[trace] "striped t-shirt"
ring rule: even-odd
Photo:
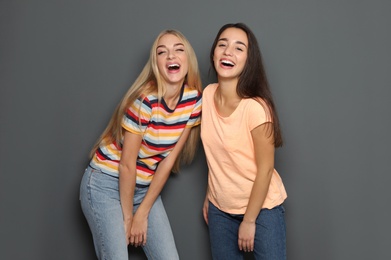
[[[190,128],[200,124],[201,106],[201,102],[202,96],[200,92],[185,85],[182,88],[178,103],[175,109],[171,110],[166,104],[163,98],[159,105],[158,98],[154,95],[142,96],[133,103],[127,110],[123,118],[122,127],[126,130],[133,133],[143,135],[143,138],[137,160],[137,173],[136,184],[149,185],[152,179],[159,162],[166,158],[175,146],[185,128]],[[122,150],[122,146],[115,143],[106,145],[102,145],[98,148],[91,161],[90,166],[110,175],[114,176],[118,176],[118,168]]]

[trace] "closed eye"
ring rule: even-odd
[[[166,50],[164,48],[160,48],[158,49],[157,50],[157,55],[160,55],[166,53]]]

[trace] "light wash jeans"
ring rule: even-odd
[[[253,253],[256,260],[286,260],[286,228],[284,214],[285,210],[282,205],[281,205],[271,209],[262,209],[259,214],[256,220],[256,231],[254,243],[254,249]],[[220,210],[211,203],[209,203],[208,218],[208,223],[210,238],[212,255],[214,260],[240,260],[244,259],[244,252],[239,250],[238,241],[238,231],[244,215],[235,215],[226,213]]]
[[[88,167],[85,172],[81,182],[80,191],[80,196],[81,206],[92,233],[95,249],[98,259],[124,260],[128,260],[128,253],[123,220],[122,210],[119,197],[119,183],[118,178],[105,174],[98,170]],[[143,249],[148,259],[170,260],[179,259],[174,239],[168,218],[160,196],[159,195],[150,211],[148,219],[147,242]],[[136,211],[146,194],[148,187],[142,188],[136,187],[134,198],[134,211]]]

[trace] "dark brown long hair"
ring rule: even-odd
[[[274,143],[275,147],[281,147],[283,143],[281,130],[277,113],[272,96],[266,74],[262,59],[262,57],[258,42],[253,32],[249,28],[248,26],[242,23],[230,23],[221,27],[213,43],[210,54],[210,61],[215,74],[216,72],[213,61],[214,51],[215,49],[221,34],[228,28],[235,28],[240,29],[246,33],[248,40],[248,53],[246,62],[243,70],[239,77],[236,91],[239,97],[244,98],[252,98],[256,100],[260,98],[265,102],[268,107],[264,110],[269,111],[273,123],[273,127],[270,132],[274,138]]]

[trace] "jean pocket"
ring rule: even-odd
[[[278,206],[275,207],[278,208],[281,213],[284,214],[285,214],[285,209],[283,205],[282,204]]]

